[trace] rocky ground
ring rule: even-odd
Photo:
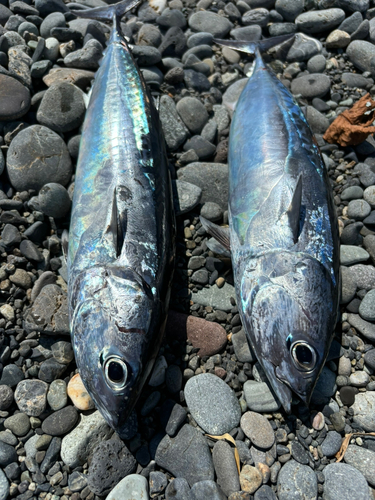
[[[160,97],[159,109],[178,195],[177,261],[167,333],[151,379],[131,417],[125,442],[116,437],[82,390],[69,339],[66,299],[67,272],[61,249],[61,233],[68,226],[75,167],[86,97],[110,29],[100,22],[76,19],[69,9],[103,5],[103,0],[83,0],[71,4],[58,0],[0,0],[0,221],[1,225],[0,312],[0,499],[90,500],[102,498],[188,500],[316,500],[370,500],[375,498],[375,438],[367,434],[375,431],[375,141],[371,136],[358,146],[344,148],[325,142],[322,136],[332,121],[368,91],[375,95],[375,1],[371,0],[203,0],[159,0],[159,13],[145,4],[123,19],[122,29],[134,47],[133,52],[155,97]],[[207,237],[198,219],[200,214],[217,223],[227,223],[227,150],[231,115],[252,63],[234,50],[213,45],[212,37],[248,40],[296,32],[295,40],[269,57],[270,66],[300,102],[322,151],[331,182],[340,223],[342,282],[341,315],[330,354],[308,410],[296,401],[291,416],[285,415],[248,347],[235,303],[230,259],[217,258],[207,247]],[[350,432],[349,446],[342,462],[337,463],[335,455]],[[208,437],[227,434],[227,441]]]

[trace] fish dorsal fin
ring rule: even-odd
[[[63,254],[65,261],[66,262],[67,262],[68,254],[69,238],[69,234],[67,230],[65,229],[62,234],[61,238],[61,242]]]
[[[298,178],[292,197],[289,207],[280,219],[281,222],[288,225],[291,231],[294,244],[297,243],[300,232],[301,202],[302,204],[302,174]]]
[[[201,216],[200,215],[200,220],[206,232],[216,239],[226,250],[230,251],[230,247],[229,228],[224,228],[215,224]]]

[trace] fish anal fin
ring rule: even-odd
[[[291,231],[292,236],[294,244],[297,243],[300,232],[301,205],[302,203],[302,174],[298,178],[292,197],[289,207],[280,219],[283,223],[287,223]]]
[[[209,234],[219,242],[226,250],[230,251],[230,247],[229,228],[224,228],[215,224],[201,216],[200,215],[200,220],[205,230]]]

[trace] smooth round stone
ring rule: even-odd
[[[228,385],[219,378],[212,374],[206,373],[193,377],[187,381],[184,392],[186,401],[190,412],[200,427],[210,434],[215,435],[221,435],[230,431],[239,424],[241,416],[241,409],[234,392]]]
[[[42,426],[42,430],[47,434],[54,436],[60,436],[69,432],[73,428],[76,423],[78,419],[78,414],[76,409],[72,406],[68,406],[52,414],[43,421]]]
[[[255,492],[262,484],[262,476],[257,468],[249,465],[244,465],[241,471],[240,476],[240,480],[241,490],[251,494]]]
[[[352,245],[340,245],[340,261],[341,265],[349,266],[360,262],[364,262],[368,260],[370,256],[367,251],[360,247]]]
[[[18,413],[8,418],[4,422],[4,427],[10,431],[17,436],[23,436],[27,434],[30,429],[30,421],[25,413]]]
[[[356,469],[362,473],[370,485],[371,486],[375,486],[375,452],[371,450],[355,445],[349,445],[347,449],[345,454],[344,459],[347,464],[352,465]]]
[[[331,49],[344,48],[350,43],[351,39],[350,35],[344,31],[342,31],[337,29],[335,30],[329,34],[326,40],[326,45],[327,49]]]
[[[7,169],[10,181],[12,185],[16,190],[21,191],[32,189],[39,190],[45,183],[52,182],[65,185],[70,181],[72,170],[72,165],[69,153],[63,139],[54,132],[46,127],[38,125],[33,125],[19,132],[10,144],[7,156]]]
[[[254,25],[258,25],[261,27],[266,27],[269,21],[269,12],[267,9],[261,8],[255,8],[257,9],[252,9],[244,13],[242,17],[242,24],[245,26]]]
[[[221,208],[217,203],[211,202],[207,202],[205,203],[204,203],[201,209],[200,215],[209,220],[210,221],[215,222],[219,220],[221,220],[223,213]]]
[[[95,405],[92,399],[88,393],[85,387],[79,374],[75,374],[69,382],[67,388],[67,393],[76,408],[80,410],[89,410],[95,408]]]
[[[362,318],[369,321],[375,321],[375,289],[369,291],[362,300],[359,307],[359,313]]]
[[[199,32],[207,32],[212,34],[216,38],[224,38],[226,34],[230,31],[233,26],[228,19],[224,17],[209,11],[200,11],[193,14],[189,19],[189,27],[193,30]]]
[[[258,382],[251,380],[246,381],[243,387],[245,398],[249,409],[255,412],[274,412],[278,410],[281,405],[280,403],[267,383],[268,382]]]
[[[126,500],[141,499],[147,500],[149,499],[148,490],[148,483],[147,479],[143,476],[139,474],[129,474],[118,483],[107,496],[105,500],[117,500],[121,497],[121,500]]]
[[[340,450],[342,442],[342,438],[340,434],[338,432],[334,431],[329,431],[326,437],[321,445],[323,454],[328,457],[331,457],[335,455]]]
[[[305,75],[296,79],[292,81],[291,86],[292,93],[296,95],[300,94],[304,97],[311,100],[316,97],[322,97],[326,95],[329,90],[331,85],[330,78],[326,75],[318,73],[319,74],[313,74]]]
[[[197,98],[189,97],[183,97],[177,104],[176,108],[178,113],[183,121],[190,131],[194,134],[199,134],[208,119],[208,114],[206,109],[202,103]]]
[[[366,432],[375,432],[375,414],[374,410],[375,404],[375,391],[368,391],[363,393],[361,392],[355,395],[355,399],[354,403],[352,407],[354,411],[353,421],[360,425],[362,429]]]
[[[210,499],[215,500],[224,500],[225,496],[223,495],[222,491],[215,481],[211,480],[205,480],[195,483],[192,487],[190,493],[189,499],[192,500]]]
[[[3,74],[0,74],[0,99],[1,103],[0,110],[0,120],[14,120],[19,118],[26,114],[30,108],[31,102],[30,92],[28,88],[23,85],[19,80]]]
[[[168,365],[164,356],[159,356],[156,360],[153,369],[148,385],[152,386],[150,387],[155,387],[159,386],[165,382],[165,375]]]
[[[55,343],[51,346],[51,349],[53,356],[55,360],[62,364],[69,364],[74,358],[74,354],[71,343],[69,342],[64,341],[60,341]]]
[[[7,500],[9,497],[9,483],[6,476],[3,471],[3,470],[0,469],[0,500]]]
[[[353,40],[348,46],[346,50],[346,54],[348,55],[350,61],[358,68],[362,71],[371,71],[372,68],[371,63],[372,58],[375,56],[375,47],[372,43],[362,40]]]
[[[142,45],[158,47],[162,41],[162,37],[160,31],[156,26],[149,24],[143,24],[138,33],[137,45]]]
[[[187,44],[188,48],[190,48],[202,45],[211,45],[213,42],[213,35],[210,33],[203,32],[199,33],[196,33],[191,35],[188,39]]]
[[[83,69],[92,70],[96,70],[99,66],[99,62],[103,56],[103,47],[99,41],[93,38],[86,43],[83,48],[70,53],[64,58],[64,62],[65,66]]]
[[[202,190],[197,186],[193,184],[179,180],[172,180],[172,186],[176,189],[173,189],[175,212],[176,210],[176,215],[181,215],[186,213],[192,210],[200,201],[202,194]]]
[[[339,360],[338,373],[339,375],[349,377],[351,373],[351,360],[348,358],[344,356],[341,356]]]
[[[300,14],[295,20],[296,25],[298,26],[299,30],[305,33],[312,34],[319,33],[330,30],[341,23],[345,18],[345,12],[341,9],[334,8],[328,9],[315,11],[311,11]]]
[[[12,388],[16,386],[17,386],[18,383],[24,379],[24,374],[21,369],[17,366],[13,364],[9,364],[4,367],[1,377],[0,381],[0,385],[7,385]]]
[[[48,403],[53,410],[57,411],[61,409],[66,406],[67,402],[67,393],[66,384],[64,380],[58,379],[53,381],[52,381],[49,387],[47,398]]]
[[[268,420],[264,416],[254,412],[248,410],[241,418],[241,428],[254,445],[258,447],[263,449],[267,449],[271,448],[274,443],[275,439],[274,433],[270,424]]]
[[[38,209],[46,215],[50,217],[59,218],[64,217],[69,212],[71,205],[71,200],[67,190],[60,183],[51,182],[44,185],[40,191],[35,203]]]
[[[7,385],[0,385],[0,410],[2,411],[6,410],[10,407],[13,402],[13,390]]]
[[[361,88],[369,90],[370,89],[372,85],[370,80],[362,76],[355,73],[343,73],[341,77],[342,82],[347,86],[349,87],[356,88]],[[358,197],[361,198],[362,196]]]
[[[363,197],[366,202],[373,208],[375,208],[375,186],[368,186],[363,193]]]
[[[215,470],[217,477],[217,482],[222,489],[225,495],[229,496],[232,493],[240,490],[240,485],[237,467],[233,451],[230,445],[224,441],[217,441],[214,446],[212,456]]]
[[[280,470],[277,480],[277,488],[279,500],[316,500],[318,493],[317,477],[311,468],[305,465],[300,464],[294,460],[290,460]],[[290,496],[292,492],[294,496]]]
[[[360,186],[351,186],[343,190],[340,196],[342,201],[349,201],[363,198],[364,191],[363,190]],[[368,200],[365,201],[369,202]]]
[[[350,219],[358,220],[362,220],[368,216],[370,214],[371,210],[371,206],[364,200],[353,200],[349,202],[347,214]]]
[[[347,406],[352,406],[355,400],[355,396],[357,391],[356,389],[350,386],[345,386],[340,389],[340,398],[343,404]]]
[[[171,481],[167,487],[165,491],[165,496],[166,500],[185,500],[189,499],[190,487],[186,479],[179,477],[181,478],[176,478]]]
[[[323,471],[325,480],[324,487],[324,500],[354,500],[368,500],[369,496],[369,488],[365,477],[353,466],[343,463],[333,463],[326,466]]]
[[[304,5],[304,0],[276,0],[275,6],[275,10],[283,17],[283,19],[289,22],[294,22],[295,18],[303,11]]]
[[[58,40],[54,37],[50,37],[45,40],[45,44],[42,55],[43,58],[48,60],[52,62],[53,63],[58,59],[59,55],[59,48],[60,44]]]
[[[159,114],[165,137],[168,148],[173,151],[177,149],[180,145],[184,143],[189,134],[188,130],[178,113],[173,99],[167,95],[163,95],[160,100]],[[188,105],[185,110],[187,120],[189,116]],[[198,105],[201,110],[200,104],[201,104],[198,100]]]
[[[9,305],[11,304],[4,304],[4,305],[0,307],[0,313],[5,320],[10,321],[14,321],[15,317],[14,309]]]
[[[5,467],[11,463],[16,462],[17,462],[17,454],[13,446],[7,444],[2,441],[0,441],[0,467]]]
[[[40,26],[40,35],[45,39],[49,37],[51,29],[55,27],[63,27],[63,29],[66,25],[66,23],[65,16],[60,12],[54,12],[45,17],[45,18]]]
[[[369,367],[374,370],[375,368],[375,349],[370,349],[370,350],[366,352],[364,356],[365,364]]]
[[[83,121],[86,109],[84,99],[83,92],[74,85],[67,82],[63,82],[54,84],[48,88],[43,97],[38,109],[37,115],[37,119],[39,123],[57,132],[69,132],[80,126]]]
[[[310,73],[323,73],[326,67],[326,58],[321,54],[317,54],[309,59],[307,63],[307,68]]]

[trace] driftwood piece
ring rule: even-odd
[[[354,104],[352,108],[341,113],[332,123],[327,130],[323,137],[328,143],[336,143],[342,146],[356,145],[361,143],[371,134],[375,133],[375,128],[372,124],[375,118],[375,102],[371,97],[369,93],[368,93]]]

